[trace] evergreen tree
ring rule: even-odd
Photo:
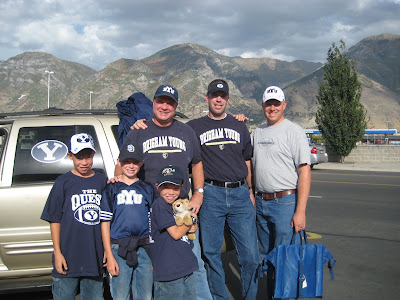
[[[316,123],[323,136],[328,147],[341,156],[341,162],[343,162],[345,156],[349,155],[351,151],[362,138],[367,127],[366,116],[366,111],[363,105],[360,101],[362,89],[355,68],[354,62],[347,58],[344,52],[345,48],[345,43],[341,39],[339,48],[334,42],[328,52],[327,63],[324,67],[324,76],[323,81],[320,85],[317,98],[320,105],[316,114]]]

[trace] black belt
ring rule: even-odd
[[[221,182],[213,180],[205,180],[205,182],[209,183],[209,184],[221,187],[230,188],[237,188],[245,184],[246,183],[245,179],[242,180],[234,182]]]
[[[272,193],[264,193],[258,192],[257,195],[262,197],[265,200],[269,200],[281,198],[284,196],[297,193],[297,191],[296,189],[292,189],[290,190],[286,190],[278,192]]]

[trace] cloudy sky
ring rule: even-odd
[[[26,51],[41,51],[49,53],[63,60],[78,62],[99,70],[119,58],[142,59],[172,45],[184,43],[197,43],[227,56],[258,57],[266,57],[289,61],[298,59],[315,62],[325,62],[327,52],[333,41],[338,44],[341,38],[345,41],[348,48],[367,37],[383,33],[400,34],[400,0],[169,0],[0,0],[0,60],[6,60]]]

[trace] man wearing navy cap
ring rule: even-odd
[[[227,106],[229,102],[229,87],[226,81],[221,79],[216,79],[209,83],[206,98],[209,108],[208,115],[191,121],[187,123],[196,133],[201,149],[205,181],[203,202],[199,216],[202,247],[205,258],[208,280],[213,299],[230,299],[225,286],[225,275],[220,254],[223,241],[225,221],[229,227],[236,250],[241,272],[242,299],[256,299],[258,281],[257,280],[257,272],[260,261],[258,254],[254,205],[255,201],[252,189],[251,165],[252,149],[250,134],[244,122],[240,122],[233,116],[226,113]]]
[[[184,174],[185,180],[180,194],[180,198],[184,198],[188,196],[190,189],[190,185],[188,168],[190,164],[192,168],[192,182],[194,189],[189,206],[193,212],[197,214],[202,204],[203,196],[202,191],[204,184],[204,175],[200,147],[195,134],[192,128],[174,118],[179,98],[177,89],[170,85],[162,85],[156,90],[153,101],[153,111],[154,117],[145,123],[147,130],[131,130],[126,137],[124,141],[125,148],[128,144],[136,145],[140,143],[143,147],[143,155],[144,161],[142,179],[154,185],[157,180],[157,175],[161,166],[170,165],[174,165],[180,168]],[[198,299],[211,299],[204,267],[204,263],[201,258],[200,245],[198,239],[193,241],[193,251],[198,259],[199,271],[194,272],[196,280],[196,292]],[[120,170],[116,167],[116,175],[120,175]]]

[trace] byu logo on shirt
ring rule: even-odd
[[[100,223],[100,208],[99,206],[101,201],[102,195],[96,192],[98,190],[90,189],[88,190],[82,190],[82,194],[76,194],[72,195],[71,200],[71,209],[73,210],[75,219],[81,223],[88,225],[96,225]]]
[[[126,204],[124,205],[141,204],[143,200],[143,195],[141,194],[136,193],[136,191],[135,190],[131,190],[127,191],[128,190],[122,190],[117,196],[117,205]]]

